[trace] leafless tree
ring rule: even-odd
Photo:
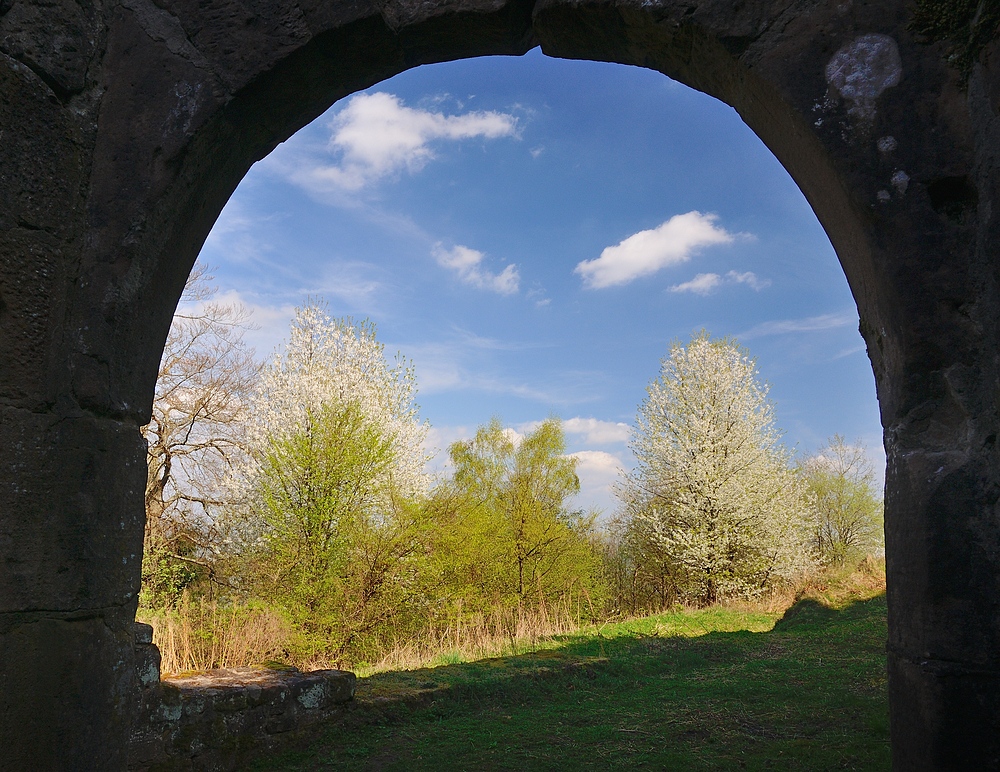
[[[142,429],[148,442],[148,474],[145,495],[146,514],[144,584],[148,591],[171,593],[195,576],[196,566],[209,567],[216,509],[223,505],[220,483],[227,469],[243,451],[244,421],[248,397],[259,373],[253,350],[244,341],[244,333],[252,329],[249,310],[240,303],[223,303],[212,300],[217,291],[206,266],[198,263],[190,275],[167,339],[159,370],[151,421]],[[190,567],[178,573],[178,562]]]

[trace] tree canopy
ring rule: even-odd
[[[250,406],[246,462],[236,469],[229,485],[235,509],[228,525],[234,559],[230,566],[236,583],[249,593],[287,610],[301,634],[300,647],[339,661],[361,638],[377,636],[388,621],[405,611],[406,575],[413,567],[409,558],[422,551],[416,540],[414,503],[426,490],[422,441],[427,428],[419,422],[413,367],[399,358],[390,365],[372,323],[330,318],[321,307],[311,306],[297,310],[284,348],[263,369]]]
[[[782,447],[766,385],[760,381],[754,360],[732,339],[712,339],[703,331],[686,346],[675,342],[639,408],[630,446],[639,463],[617,488],[629,538],[640,553],[636,560],[657,565],[658,580],[668,582],[677,598],[709,605],[723,598],[753,596],[780,579],[789,578],[813,564],[806,537],[811,508],[803,484],[789,466],[790,454]]]
[[[825,446],[801,465],[801,473],[813,496],[815,505],[812,538],[814,548],[821,559],[828,563],[840,563],[877,552],[884,547],[882,500],[877,487],[874,468],[862,443],[848,444],[842,436],[834,435]]]
[[[171,603],[211,565],[207,558],[216,535],[215,522],[227,499],[222,486],[231,465],[243,455],[248,401],[258,373],[253,349],[245,344],[243,335],[251,327],[248,310],[240,304],[214,302],[215,290],[206,266],[197,264],[189,277],[164,347],[157,380],[150,423],[142,429],[147,442],[146,527],[144,542],[143,593],[159,603]]]
[[[448,583],[478,598],[478,605],[546,602],[574,590],[579,591],[591,589],[595,555],[587,537],[593,520],[570,507],[570,499],[579,489],[575,458],[567,456],[561,422],[550,418],[520,438],[494,418],[469,440],[454,443],[448,450],[454,470],[451,480],[436,491],[436,505],[440,518],[448,522],[440,530],[447,562]]]

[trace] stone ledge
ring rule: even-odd
[[[137,627],[136,667],[140,688],[139,705],[130,741],[130,769],[139,772],[162,770],[236,770],[251,751],[270,750],[338,711],[353,699],[356,682],[354,673],[336,670],[302,672],[295,669],[271,669],[262,667],[217,669],[159,679],[159,652],[153,644],[146,642],[146,631]]]

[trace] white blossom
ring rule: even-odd
[[[803,484],[789,466],[789,456],[774,425],[774,412],[753,360],[731,340],[712,340],[703,332],[686,347],[676,343],[662,363],[661,375],[649,385],[646,399],[639,408],[631,445],[639,465],[617,488],[632,529],[661,555],[667,555],[689,587],[688,591],[704,603],[730,596],[753,595],[778,578],[788,578],[813,566],[814,560],[806,544],[811,507]]]
[[[309,423],[322,413],[324,407],[354,406],[391,442],[392,460],[387,472],[391,479],[376,487],[409,497],[424,494],[430,481],[424,469],[428,457],[422,446],[429,426],[419,420],[413,364],[398,355],[391,364],[386,359],[383,345],[377,341],[374,323],[332,318],[321,306],[311,305],[297,310],[286,343],[263,369],[249,408],[248,434],[249,460],[232,475],[233,498],[242,500],[236,507],[244,513],[242,526],[235,527],[243,538],[261,538],[260,525],[250,514],[255,509],[254,492],[260,461],[275,443],[309,429]]]

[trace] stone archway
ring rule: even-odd
[[[378,2],[127,0],[112,2],[1,0],[0,7],[0,506],[0,767],[19,769],[122,769],[134,688],[131,639],[141,556],[144,449],[138,429],[149,413],[159,354],[185,277],[218,213],[249,166],[339,98],[417,64],[488,54],[520,54],[539,43],[548,55],[619,62],[653,68],[732,105],[796,179],[832,239],[854,293],[876,378],[888,460],[886,514],[890,622],[889,661],[894,766],[899,769],[992,768],[1000,764],[1000,530],[998,264],[1000,217],[992,208],[1000,188],[1000,45],[990,33],[967,77],[947,63],[948,45],[917,40],[911,3],[711,2],[616,0],[462,0]]]

